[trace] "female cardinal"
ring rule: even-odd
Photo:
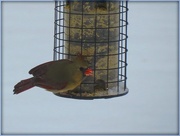
[[[51,61],[37,66],[29,71],[29,74],[32,74],[33,76],[32,78],[26,79],[21,81],[17,84],[14,86],[14,94],[18,94],[31,88],[35,86],[37,86],[45,89],[54,93],[57,93],[69,91],[74,89],[79,85],[80,85],[86,76],[91,76],[94,74],[93,73],[92,69],[88,67],[87,63],[79,53],[76,58],[73,61],[66,59],[59,60],[55,61]]]

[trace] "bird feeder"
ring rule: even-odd
[[[128,93],[127,82],[127,27],[128,21],[127,23],[128,1],[94,1],[96,0],[88,1],[82,1],[55,1],[54,43],[54,51],[53,58],[54,60],[65,59],[72,59],[76,57],[77,53],[81,53],[92,68],[94,72],[94,76],[86,78],[76,89],[61,93],[55,94],[58,96],[71,98],[84,99],[110,98],[124,95]]]

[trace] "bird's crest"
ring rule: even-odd
[[[83,55],[79,52],[77,54],[77,58],[81,60],[85,60],[84,59]]]

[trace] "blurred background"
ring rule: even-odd
[[[124,96],[110,99],[88,100],[78,100],[58,97],[42,89],[35,87],[28,91],[17,95],[13,95],[13,89],[15,84],[21,80],[31,77],[28,73],[29,70],[39,64],[53,60],[54,9],[54,2],[2,2],[2,134],[178,134],[178,2],[129,2],[129,7],[128,20],[129,24],[128,29],[128,67],[127,72],[128,76],[127,85],[129,89],[129,93]]]

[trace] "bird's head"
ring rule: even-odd
[[[73,60],[77,66],[77,67],[81,67],[86,68],[90,67],[89,63],[86,59],[81,53],[77,53],[77,55],[76,56]]]

